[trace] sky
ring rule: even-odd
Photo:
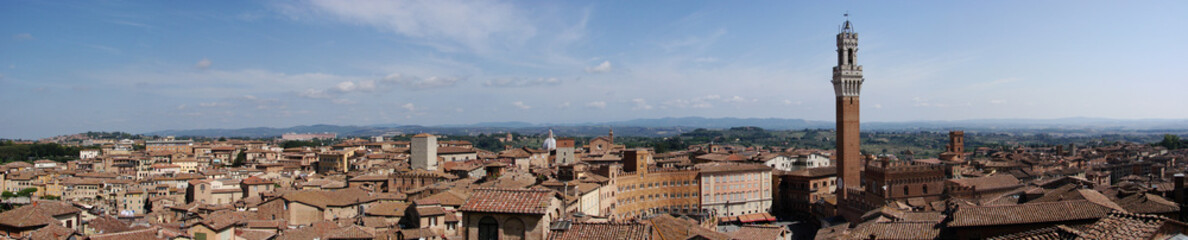
[[[318,124],[355,125],[388,124],[462,124],[483,122],[578,123],[668,117],[788,118],[833,121],[835,106],[830,78],[835,59],[835,38],[847,12],[860,38],[857,62],[865,68],[861,110],[863,121],[894,121],[1081,117],[1131,119],[1188,119],[1188,82],[1183,71],[1188,49],[1188,2],[1182,1],[917,1],[473,1],[444,0],[406,1],[309,0],[285,1],[0,1],[0,138],[37,138],[90,131],[145,132],[172,129],[275,127]]]

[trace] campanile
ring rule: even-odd
[[[833,74],[832,83],[835,89],[836,103],[836,156],[838,176],[837,187],[838,194],[841,199],[847,199],[847,189],[860,187],[860,171],[862,162],[860,150],[859,119],[859,96],[861,85],[864,81],[861,65],[856,65],[856,56],[858,49],[858,34],[854,32],[851,24],[848,19],[837,36],[837,53],[838,65],[833,68]]]

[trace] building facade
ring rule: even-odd
[[[735,216],[756,213],[765,213],[770,212],[772,203],[772,168],[762,164],[716,163],[698,164],[701,195],[701,207],[705,212],[714,216]]]
[[[436,172],[438,163],[437,154],[438,146],[436,136],[425,133],[414,135],[411,145],[411,155],[410,159],[412,168],[417,169],[422,169]]]

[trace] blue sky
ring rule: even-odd
[[[834,37],[848,10],[860,37],[859,63],[865,66],[862,115],[864,121],[955,120],[965,119],[1095,117],[1128,119],[1188,118],[1188,84],[1182,72],[1188,51],[1188,3],[1182,1],[1130,2],[1106,1],[705,1],[467,1],[441,0],[400,2],[313,0],[301,1],[9,1],[0,2],[0,100],[6,103],[0,117],[0,138],[35,138],[93,130],[143,132],[168,129],[275,127],[314,124],[445,124],[505,121],[544,123],[596,122],[659,117],[767,117],[833,120],[831,68],[834,63]]]

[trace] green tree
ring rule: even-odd
[[[0,198],[7,199],[14,197],[16,197],[16,194],[10,191],[2,191],[4,192],[0,193]]]
[[[31,197],[33,193],[37,192],[39,190],[36,188],[25,188],[16,193],[16,196],[21,197]]]
[[[240,151],[237,155],[232,163],[232,167],[239,167],[243,165],[246,161],[246,151]]]
[[[1178,149],[1188,147],[1188,144],[1181,140],[1180,136],[1169,134],[1165,134],[1162,141],[1156,144],[1156,145],[1165,147],[1169,149]]]

